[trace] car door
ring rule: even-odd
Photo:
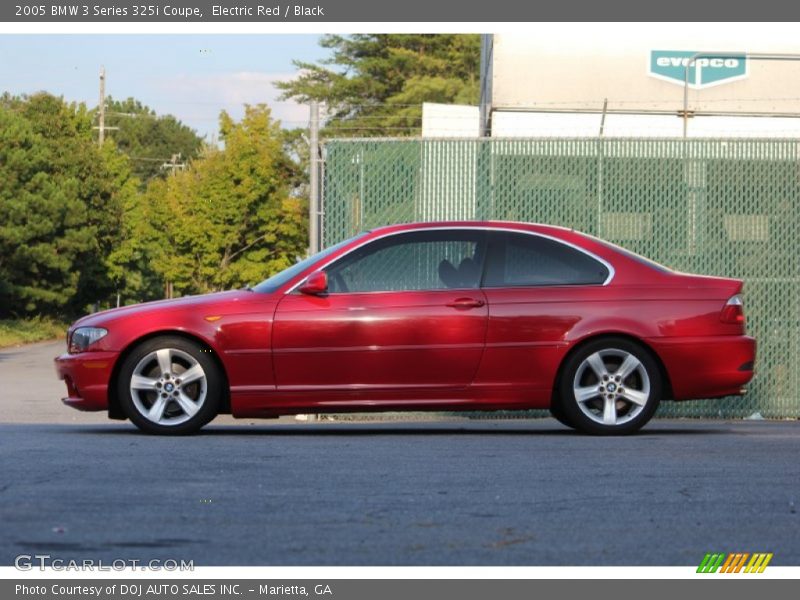
[[[487,321],[486,301],[479,285],[486,244],[486,233],[478,229],[428,229],[419,231],[397,233],[368,242],[325,268],[329,283],[328,294],[309,295],[294,291],[286,294],[276,309],[273,330],[273,362],[278,390],[288,391],[336,390],[343,391],[382,390],[401,393],[405,390],[442,390],[462,388],[470,384],[478,367],[485,340]]]
[[[602,298],[603,284],[610,278],[610,267],[596,256],[564,242],[531,232],[496,231],[491,233],[483,287],[489,306],[489,316],[485,354],[474,384],[482,388],[500,388],[508,386],[550,389],[554,376],[567,349],[571,331],[592,309],[592,304]]]

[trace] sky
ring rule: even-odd
[[[99,94],[98,76],[101,65],[106,68],[106,93],[118,100],[133,96],[160,114],[172,114],[210,141],[217,132],[218,114],[224,109],[237,119],[243,115],[243,104],[267,103],[285,127],[305,126],[308,121],[308,107],[289,101],[278,101],[279,92],[272,83],[297,75],[292,60],[315,62],[327,56],[329,52],[318,45],[319,35],[240,35],[4,35],[0,36],[0,93],[23,94],[46,91],[72,101],[84,102],[90,107],[97,106]]]

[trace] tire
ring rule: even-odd
[[[662,395],[663,383],[659,366],[649,350],[637,343],[625,338],[609,337],[589,342],[568,358],[562,371],[558,385],[559,410],[569,425],[582,432],[595,435],[624,435],[636,432],[650,420],[656,411]]]
[[[145,341],[133,349],[121,366],[116,384],[121,406],[127,417],[141,430],[147,433],[166,435],[182,435],[195,433],[214,418],[218,413],[223,393],[223,378],[218,367],[207,349],[192,341],[178,336],[162,336]]]
[[[575,427],[567,418],[564,413],[560,399],[554,398],[549,409],[552,416],[554,418],[562,424],[570,428],[574,429]]]

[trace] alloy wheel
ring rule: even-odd
[[[606,426],[622,425],[634,419],[643,411],[651,396],[651,386],[650,377],[644,364],[633,354],[624,350],[613,348],[608,348],[593,353],[586,357],[577,368],[573,383],[573,395],[581,412],[594,422]]]
[[[164,426],[175,426],[187,422],[199,412],[206,400],[208,385],[206,373],[198,361],[188,353],[176,348],[161,348],[149,353],[139,360],[134,369],[130,381],[131,399],[137,411],[150,422]]]

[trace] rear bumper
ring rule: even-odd
[[[744,393],[744,386],[753,378],[756,349],[756,340],[748,336],[714,336],[710,337],[653,338],[647,340],[661,358],[669,375],[675,400],[680,400],[721,397],[731,395],[740,395]]]
[[[67,396],[61,399],[65,404],[82,411],[100,411],[108,409],[108,387],[111,373],[119,353],[115,352],[87,352],[79,354],[64,354],[55,358],[55,365],[57,376],[67,384]]]

